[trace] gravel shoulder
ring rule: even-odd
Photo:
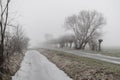
[[[51,61],[55,64],[62,70],[63,70],[74,80],[120,80],[120,65],[110,63],[94,59],[87,58],[83,57],[77,56],[73,54],[66,53],[61,51],[57,51],[46,49],[39,49],[38,51],[42,54],[44,55]]]

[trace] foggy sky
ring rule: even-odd
[[[23,25],[27,34],[31,40],[30,42],[32,46],[38,44],[44,40],[44,35],[47,33],[53,34],[56,36],[61,35],[67,31],[63,28],[63,25],[66,17],[74,14],[78,14],[81,10],[96,10],[99,12],[103,13],[107,21],[107,24],[103,27],[104,37],[103,35],[104,42],[104,46],[120,46],[120,0],[12,0],[11,5],[11,10],[16,12],[16,14],[20,17],[17,17],[18,22]]]

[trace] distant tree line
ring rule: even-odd
[[[106,21],[102,14],[94,10],[95,11],[86,11],[85,10],[81,11],[78,15],[74,15],[70,16],[65,19],[64,27],[68,30],[70,30],[75,34],[69,35],[65,35],[61,37],[60,37],[57,39],[55,39],[47,41],[47,44],[51,44],[52,45],[53,43],[54,47],[56,45],[58,47],[62,47],[60,48],[67,47],[72,48],[72,45],[74,45],[74,48],[77,49],[85,49],[86,45],[88,45],[91,50],[101,50],[100,47],[100,45],[103,40],[102,39],[98,39],[101,37],[102,33],[101,28],[102,30],[102,25],[103,27],[106,23]]]

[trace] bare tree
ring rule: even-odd
[[[100,33],[95,33],[95,36],[94,34],[88,42],[88,46],[89,44],[90,49],[94,51],[95,49],[97,52],[98,48],[98,38],[102,36],[101,35]]]
[[[74,15],[67,18],[65,22],[65,27],[68,29],[70,29],[74,31],[76,38],[76,43],[80,43],[76,46],[80,49],[84,49],[86,45],[91,38],[92,40],[94,35],[95,37],[96,33],[98,35],[99,33],[99,35],[101,34],[100,30],[103,24],[104,25],[106,23],[105,19],[102,14],[97,12],[98,11],[81,11],[78,15]]]
[[[1,67],[4,61],[4,47],[5,35],[8,22],[9,10],[9,8],[10,0],[0,0],[0,69],[1,73],[2,71]]]
[[[75,38],[76,37],[72,34],[65,34],[64,36],[60,37],[64,43],[65,47],[70,48],[72,47],[72,43],[74,42]]]
[[[89,40],[88,44],[90,48],[90,50],[95,51],[97,51],[98,47],[98,45],[97,40],[93,39],[92,39],[90,40]]]
[[[29,40],[29,38],[25,36],[25,34],[21,26],[20,25],[16,25],[18,26],[14,27],[14,31],[13,34],[11,42],[12,40],[11,44],[12,42],[11,46],[13,46],[13,50],[12,48],[13,52],[18,52],[23,53],[21,52],[25,49],[27,49]]]
[[[75,37],[74,39],[74,35],[70,34],[66,34],[57,38],[51,38],[50,36],[49,40],[48,38],[46,42],[44,42],[44,45],[49,46],[59,47],[63,48],[64,47],[69,48],[67,47],[71,48],[72,46],[72,42],[73,44]]]
[[[4,57],[8,57],[10,53],[11,54],[13,52],[11,51],[12,49],[11,43],[12,37],[10,32],[8,31],[6,31],[4,44]]]

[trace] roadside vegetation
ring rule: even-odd
[[[0,80],[11,80],[11,76],[15,74],[15,73],[18,69],[20,65],[20,61],[21,62],[24,55],[24,53],[27,48],[29,40],[30,39],[26,36],[22,27],[18,22],[17,24],[15,20],[14,22],[14,18],[11,18],[10,12],[10,8],[11,0],[0,0]]]
[[[61,51],[57,51],[45,49],[39,49],[38,51],[44,55],[51,61],[56,64],[59,68],[63,70],[74,80],[120,80],[120,65],[110,63],[102,61],[101,61],[94,59],[87,58],[83,57],[81,57],[71,54],[66,53]]]

